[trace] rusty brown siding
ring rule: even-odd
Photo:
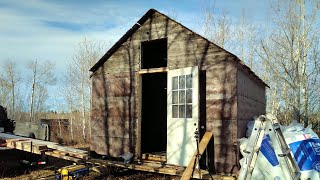
[[[167,65],[169,69],[174,69],[195,66],[199,66],[202,76],[200,79],[200,93],[201,98],[200,107],[200,116],[207,131],[211,131],[214,135],[214,146],[209,149],[209,156],[213,157],[215,164],[213,165],[218,172],[230,172],[232,166],[236,164],[236,150],[234,144],[238,137],[238,115],[239,107],[244,101],[242,95],[239,100],[237,83],[239,80],[238,68],[235,56],[217,46],[159,13],[155,12],[139,29],[135,31],[132,35],[94,74],[92,78],[93,89],[92,96],[93,100],[92,107],[92,137],[91,150],[95,151],[100,154],[115,156],[128,151],[135,152],[137,139],[136,134],[137,121],[139,114],[138,109],[139,105],[139,77],[138,72],[140,68],[140,46],[141,42],[150,40],[167,38],[168,48],[168,57]]]

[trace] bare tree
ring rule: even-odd
[[[297,119],[300,123],[303,119],[306,126],[308,123],[308,113],[309,97],[312,93],[309,85],[319,85],[319,78],[318,73],[315,73],[316,69],[314,68],[317,61],[310,56],[315,45],[315,39],[320,36],[317,31],[315,18],[318,11],[319,1],[310,1],[306,4],[304,0],[291,1],[288,0],[284,1],[279,1],[275,9],[274,27],[272,30],[272,34],[268,36],[269,40],[262,40],[260,56],[268,65],[266,71],[270,72],[270,77],[269,81],[272,85],[271,88],[273,92],[278,92],[285,91],[286,97],[294,99],[292,100],[284,99],[279,95],[283,93],[278,93],[279,104],[276,106],[286,106],[291,107],[292,114],[292,118]],[[286,88],[283,88],[277,85],[277,83],[286,83]],[[272,107],[278,109],[278,107]]]
[[[7,101],[10,90],[9,89],[9,85],[7,81],[3,78],[0,78],[0,93],[1,97],[0,100],[0,104],[4,106],[7,106],[8,102]]]
[[[30,122],[34,121],[35,115],[35,104],[36,100],[34,99],[38,98],[38,105],[37,109],[39,110],[40,108],[39,103],[44,101],[42,96],[44,91],[46,91],[45,89],[47,85],[53,85],[56,81],[55,77],[53,73],[55,66],[52,62],[48,61],[42,62],[44,63],[40,63],[36,60],[31,62],[28,66],[32,73],[31,87],[30,106]]]
[[[19,88],[19,82],[21,82],[21,77],[20,72],[18,72],[16,63],[15,63],[11,60],[7,61],[2,67],[1,73],[2,71],[1,79],[2,83],[0,83],[5,85],[5,86],[8,90],[8,98],[10,102],[7,107],[9,110],[9,115],[12,117],[10,118],[15,118],[15,111],[16,103],[17,95],[16,97],[17,91],[18,86]]]
[[[79,43],[77,52],[73,57],[72,62],[68,65],[69,69],[68,73],[66,76],[66,81],[70,86],[68,91],[70,91],[76,96],[70,95],[67,96],[69,106],[71,111],[76,110],[80,110],[82,117],[82,134],[84,139],[88,138],[86,137],[87,131],[90,137],[91,135],[91,129],[92,128],[87,128],[87,124],[90,127],[90,121],[89,121],[91,109],[91,94],[92,88],[89,69],[101,58],[104,48],[105,50],[104,43],[94,40],[90,40],[85,38]],[[74,106],[78,105],[78,107]]]
[[[203,33],[206,38],[223,48],[230,49],[233,45],[227,43],[233,38],[233,32],[231,28],[232,20],[229,16],[226,10],[222,10],[221,14],[216,13],[216,9],[214,1],[205,1],[203,5],[203,12],[202,16],[203,21],[199,21],[202,23],[199,25],[203,27]]]

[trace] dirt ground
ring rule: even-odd
[[[48,165],[40,166],[27,166],[20,163],[19,159],[23,159],[27,155],[20,152],[16,150],[0,150],[0,179],[3,180],[11,179],[16,180],[28,180],[49,179],[53,180],[55,171],[60,168],[72,164],[72,162],[70,162],[51,157],[49,157]],[[178,177],[153,173],[149,173],[118,168],[111,168],[107,169],[103,169],[100,174],[96,171],[90,170],[89,176],[84,177],[83,179],[88,180],[94,179],[117,180],[139,180],[143,179],[158,180],[162,180],[181,179]]]

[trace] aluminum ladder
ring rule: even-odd
[[[300,179],[301,173],[296,161],[292,155],[291,150],[286,142],[282,132],[280,128],[280,125],[277,119],[273,115],[269,114],[265,116],[261,114],[255,121],[253,129],[247,147],[243,152],[249,155],[246,156],[240,172],[239,180],[251,180],[252,174],[254,169],[265,133],[270,135],[274,138],[271,138],[273,147],[274,147],[275,153],[286,178],[286,179],[291,180],[296,180]]]

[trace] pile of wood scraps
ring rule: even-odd
[[[2,146],[23,151],[32,153],[37,154],[43,154],[51,156],[58,158],[72,161],[78,163],[88,159],[89,157],[88,152],[86,151],[73,148],[66,147],[53,142],[46,141],[29,138],[13,135],[4,133],[0,133],[0,138],[2,141]]]

